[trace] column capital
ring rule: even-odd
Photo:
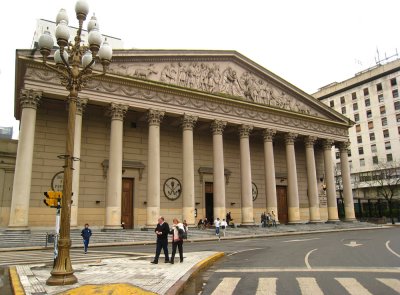
[[[308,136],[304,138],[305,146],[309,148],[314,146],[315,143],[318,138],[314,136]]]
[[[288,145],[293,145],[298,135],[299,134],[291,133],[286,133],[284,137],[285,139],[285,143]]]
[[[323,142],[323,149],[325,150],[329,150],[331,149],[334,142],[334,140],[330,139],[324,139]]]
[[[79,98],[78,96],[77,103],[77,113],[75,114],[80,115],[82,115],[85,108],[89,100],[87,99],[89,98]]]
[[[349,142],[351,141],[347,141],[343,142],[339,142],[339,145],[338,146],[341,153],[343,152],[347,153],[351,143]]]
[[[193,115],[190,115],[185,113],[182,119],[181,125],[183,130],[193,130],[194,127],[197,121],[198,117]]]
[[[268,128],[263,130],[263,135],[264,141],[272,141],[274,136],[276,135],[276,130],[274,129],[270,129]]]
[[[128,109],[128,106],[126,105],[121,104],[111,103],[110,108],[110,115],[112,120],[120,120],[122,121]]]
[[[227,122],[219,120],[214,120],[211,125],[211,127],[213,134],[218,135],[216,134],[222,135],[223,131],[226,126]]]
[[[20,92],[20,104],[21,108],[28,108],[37,109],[37,107],[42,96],[42,91],[38,91],[30,89],[22,89]]]
[[[147,116],[148,121],[149,125],[150,126],[154,125],[159,126],[165,114],[165,111],[161,110],[149,109]]]
[[[250,133],[253,129],[253,126],[244,124],[243,124],[238,128],[239,130],[240,138],[248,138]]]

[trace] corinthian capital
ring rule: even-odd
[[[198,117],[196,116],[191,115],[187,114],[184,114],[183,119],[182,117],[182,122],[181,127],[182,125],[183,130],[192,130],[194,127],[197,121]]]
[[[86,98],[78,98],[77,101],[77,115],[82,115],[85,108],[88,102],[88,99]]]
[[[239,129],[240,138],[244,138],[249,137],[249,135],[253,128],[253,126],[243,124],[243,125],[240,126]]]
[[[226,122],[219,120],[214,120],[212,124],[211,125],[212,132],[216,135],[217,134],[222,135],[224,129],[227,123],[228,122]]]
[[[41,91],[37,91],[30,89],[22,89],[20,92],[20,104],[21,108],[30,108],[37,109],[37,107],[42,96],[42,92]]]
[[[343,142],[340,142],[338,146],[341,153],[345,152],[346,153],[347,153],[351,143],[349,142],[351,141],[347,141]]]
[[[334,142],[334,140],[330,139],[325,139],[323,142],[323,149],[326,150],[331,150],[332,146]]]
[[[111,119],[114,120],[120,120],[122,121],[128,109],[128,106],[126,105],[111,103],[110,107],[110,111]]]
[[[154,125],[159,126],[164,116],[165,112],[165,111],[150,109],[148,112],[147,117],[149,125],[149,126]]]
[[[285,143],[288,145],[293,145],[298,135],[299,134],[291,133],[286,133],[284,139],[285,137]]]
[[[276,130],[268,128],[263,130],[263,135],[264,141],[269,141],[270,143],[273,139],[273,138],[276,134]]]
[[[304,140],[306,148],[310,148],[313,147],[317,139],[317,137],[311,136],[306,136]]]

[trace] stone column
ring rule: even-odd
[[[17,156],[16,160],[14,178],[8,230],[28,230],[28,223],[29,209],[31,185],[34,142],[36,118],[36,113],[37,107],[42,95],[41,91],[28,90],[22,89],[20,95],[20,105],[22,110],[21,117],[21,121],[19,139],[17,150]]]
[[[78,227],[78,212],[79,194],[80,172],[80,164],[81,142],[82,120],[83,111],[89,99],[83,98],[78,98],[77,103],[77,109],[75,123],[75,131],[74,148],[74,152],[73,157],[76,159],[73,161],[72,182],[72,188],[73,196],[72,194],[71,215],[71,227]]]
[[[334,173],[333,161],[332,156],[332,151],[331,153],[332,148],[333,140],[324,140],[323,146],[324,152],[325,179],[326,185],[326,189],[328,209],[328,222],[334,222],[339,221],[337,208],[336,193],[336,187]]]
[[[296,138],[297,138],[297,134],[291,133],[287,133],[285,136],[286,152],[287,170],[288,180],[287,178],[288,184],[287,196],[288,212],[288,223],[300,223],[299,199],[298,188],[297,171],[296,164],[294,143]]]
[[[150,109],[148,113],[149,132],[148,139],[148,170],[147,193],[147,226],[155,226],[160,215],[160,124],[164,116],[165,112],[163,111]]]
[[[320,222],[319,198],[318,193],[318,186],[317,181],[315,160],[314,149],[314,144],[317,139],[316,137],[309,136],[305,138],[306,161],[307,177],[307,187],[309,202],[310,218],[310,222]]]
[[[213,134],[213,190],[213,199],[214,209],[213,211],[215,220],[218,216],[222,220],[226,215],[225,192],[225,183],[224,164],[223,141],[223,136],[222,138],[223,131],[227,123],[216,119],[211,126]]]
[[[182,121],[183,135],[183,181],[182,185],[183,205],[183,219],[186,220],[187,224],[191,226],[195,226],[195,218],[194,214],[195,204],[194,176],[194,162],[193,139],[193,129],[199,117],[185,114]]]
[[[265,176],[266,198],[266,212],[275,212],[275,219],[278,224],[278,211],[276,189],[275,166],[274,162],[273,139],[276,133],[276,131],[272,129],[266,129],[263,131],[264,143],[264,166]]]
[[[107,176],[106,214],[104,229],[108,230],[117,229],[121,229],[121,204],[122,182],[122,171],[123,149],[123,118],[128,109],[128,106],[114,103],[111,103],[110,109],[111,121],[110,146],[109,157],[109,164]]]
[[[350,145],[350,142],[341,142],[339,146],[340,151],[341,169],[341,174],[343,187],[343,191],[345,211],[345,221],[355,221],[356,219],[354,209],[354,203],[352,193],[351,181],[349,164],[348,157],[348,149]]]
[[[253,127],[248,125],[242,125],[239,127],[240,139],[240,164],[241,186],[241,196],[242,204],[241,208],[242,212],[242,225],[253,225],[254,223],[253,205],[252,192],[252,184],[251,167],[250,152],[249,139],[249,135]]]

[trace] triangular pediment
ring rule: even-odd
[[[214,51],[206,50],[202,51],[170,50],[118,50],[114,52],[113,62],[110,67],[110,72],[117,75],[152,81],[179,87],[217,95],[226,96],[254,103],[256,105],[267,106],[292,112],[331,120],[343,123],[349,123],[348,119],[334,111],[311,96],[264,68],[235,51]]]

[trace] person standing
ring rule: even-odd
[[[224,238],[225,237],[226,231],[226,229],[228,225],[225,219],[223,219],[221,223],[221,227],[223,234]]]
[[[85,227],[81,232],[81,235],[83,239],[84,247],[84,253],[87,254],[89,243],[90,237],[92,236],[92,232],[90,228],[88,222],[87,224],[86,222]]]
[[[272,225],[275,227],[277,227],[276,221],[276,217],[274,211],[271,211],[271,217]]]
[[[168,244],[168,235],[170,231],[169,226],[167,222],[165,222],[164,217],[161,216],[158,220],[158,223],[155,229],[155,231],[157,238],[156,249],[156,253],[154,259],[151,263],[154,264],[158,264],[158,261],[162,248],[165,256],[165,263],[169,263]]]
[[[174,217],[173,221],[173,225],[172,228],[170,232],[172,235],[172,252],[170,262],[172,264],[174,264],[174,259],[176,252],[176,248],[178,247],[179,254],[180,258],[180,263],[184,262],[183,261],[183,235],[184,231],[186,231],[184,224],[180,223],[178,219]]]
[[[217,218],[214,222],[216,233],[217,236],[221,235],[220,234],[220,227],[221,223],[219,218]]]

